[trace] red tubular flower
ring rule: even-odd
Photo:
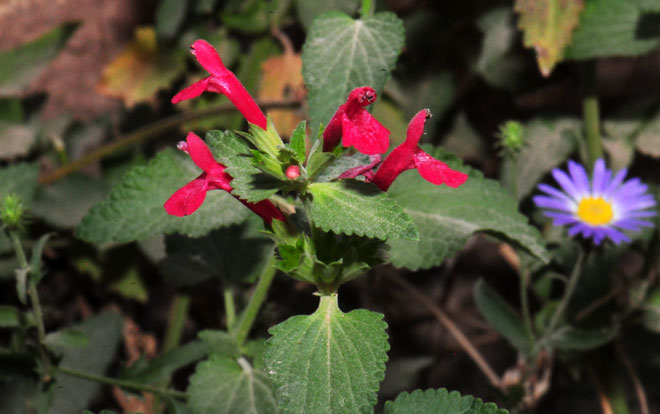
[[[385,153],[389,146],[389,131],[374,118],[364,107],[375,101],[377,97],[376,93],[371,87],[358,87],[350,92],[345,104],[340,106],[328,124],[323,134],[324,144],[323,151],[331,151],[338,143],[342,136],[342,145],[349,148],[352,144],[360,152],[368,155]]]
[[[220,57],[215,48],[204,40],[196,40],[191,47],[191,51],[198,61],[211,75],[189,86],[178,93],[171,100],[173,104],[199,96],[206,91],[223,94],[231,101],[249,122],[256,125],[265,130],[267,127],[267,121],[265,116],[254,100],[233,73],[224,66]]]
[[[211,152],[202,139],[190,131],[185,142],[180,142],[178,148],[189,154],[194,163],[203,170],[202,174],[175,192],[165,203],[164,207],[168,214],[181,217],[191,214],[199,208],[204,201],[207,191],[221,189],[231,193],[232,189],[230,184],[232,177],[224,171],[226,167],[215,160]],[[274,219],[286,221],[282,212],[268,200],[264,200],[257,203],[250,203],[234,196],[269,224]]]
[[[426,120],[430,115],[430,111],[426,109],[417,113],[411,121],[408,127],[406,140],[392,151],[384,161],[371,181],[382,190],[386,192],[398,175],[407,170],[416,168],[424,179],[436,185],[445,184],[451,187],[456,188],[465,182],[468,176],[465,174],[451,169],[447,164],[435,159],[418,147],[419,140],[423,132]]]

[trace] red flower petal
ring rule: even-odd
[[[164,207],[168,214],[180,217],[191,214],[199,208],[205,199],[206,193],[208,186],[206,178],[206,173],[204,173],[178,190],[165,202]]]
[[[207,71],[213,75],[220,76],[226,69],[216,49],[205,40],[200,39],[195,41],[191,47],[191,52],[197,60]]]
[[[269,224],[275,219],[285,222],[286,220],[284,215],[273,203],[268,200],[263,200],[259,202],[255,203],[250,203],[239,199],[245,205],[262,218],[265,222]]]
[[[445,184],[453,188],[457,187],[464,183],[468,178],[467,174],[451,169],[448,165],[432,157],[420,149],[414,154],[414,163],[421,176],[426,180],[436,185]]]
[[[219,164],[215,159],[207,146],[202,139],[192,132],[189,132],[186,139],[188,146],[188,151],[193,162],[201,169],[208,173],[212,171]]]
[[[389,131],[372,116],[369,112],[362,108],[358,108],[352,116],[345,118],[342,123],[342,133],[343,131],[342,146],[347,147],[354,146],[359,152],[369,155],[385,153],[389,146]]]
[[[416,148],[421,137],[424,131],[425,124],[427,119],[431,117],[429,109],[423,109],[416,114],[411,121],[408,126],[407,130],[406,139],[404,145],[410,148]]]
[[[210,77],[208,77],[196,82],[177,93],[171,100],[172,104],[176,104],[184,100],[191,99],[200,96],[203,92],[207,90],[208,86],[208,82]]]

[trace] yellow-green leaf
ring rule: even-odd
[[[572,34],[579,21],[579,16],[584,7],[584,0],[516,0],[514,8],[520,15],[518,26],[524,33],[523,41],[525,46],[534,48],[536,52],[538,65],[541,72],[545,77],[549,76],[555,66],[563,57],[564,50],[571,40]]]

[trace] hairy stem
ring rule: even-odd
[[[162,396],[167,396],[185,400],[187,398],[187,394],[183,392],[164,388],[157,387],[145,384],[98,375],[85,372],[70,368],[62,367],[57,367],[56,370],[60,373],[84,379],[95,382],[124,388],[136,391],[141,391],[153,393]]]
[[[270,259],[263,269],[256,287],[245,309],[242,314],[235,331],[236,340],[239,346],[242,346],[246,340],[258,313],[258,312],[266,298],[267,293],[277,271],[274,265],[276,256],[272,254]]]

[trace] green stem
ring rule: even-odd
[[[80,378],[95,382],[124,388],[136,391],[143,391],[153,393],[162,396],[167,396],[187,400],[187,394],[183,392],[169,389],[161,388],[144,384],[97,375],[70,368],[62,367],[56,367],[57,371],[63,374]]]
[[[529,279],[529,272],[525,269],[520,272],[519,276],[520,284],[520,299],[523,319],[527,336],[530,341],[532,350],[535,346],[535,337],[534,332],[532,326],[532,321],[529,306],[528,294],[527,287],[527,283]]]
[[[28,274],[28,286],[27,288],[37,329],[38,339],[38,352],[46,374],[48,381],[52,371],[52,365],[44,344],[46,334],[43,321],[42,310],[37,290],[37,286],[33,278]],[[8,231],[11,240],[21,269],[26,272],[29,272],[29,265],[17,232],[13,229]]]
[[[185,294],[176,294],[173,299],[168,320],[167,328],[162,349],[162,353],[164,354],[177,347],[181,341],[181,339],[190,303],[190,296]]]
[[[594,60],[581,62],[581,70],[583,90],[583,119],[587,145],[588,165],[593,165],[595,161],[603,156],[603,151],[600,133],[600,126],[599,105],[597,93],[596,64]]]
[[[582,272],[582,268],[585,261],[586,254],[581,250],[569,279],[563,296],[557,308],[554,313],[546,330],[544,336],[545,339],[553,333],[558,323],[561,319],[568,305],[577,285]]]
[[[235,327],[236,319],[235,303],[234,302],[233,290],[231,286],[226,286],[223,290],[224,303],[225,309],[227,328],[228,332],[232,332],[233,328]]]
[[[274,265],[275,261],[275,255],[273,254],[268,262],[264,267],[261,274],[255,290],[250,299],[247,306],[243,312],[237,326],[235,333],[236,340],[239,346],[243,345],[251,329],[260,308],[266,298],[267,292],[272,282],[277,271]]]
[[[360,12],[361,17],[365,17],[369,16],[373,14],[374,8],[373,1],[371,0],[362,0],[362,4]]]
[[[511,154],[507,155],[510,161],[510,181],[511,179],[510,186],[510,191],[514,199],[518,201],[518,185],[517,187],[518,179],[518,163],[517,161],[518,157],[518,153],[514,153],[516,154]]]
[[[204,118],[226,112],[234,111],[236,107],[232,104],[223,105],[179,114],[166,118],[145,126],[133,132],[118,138],[109,144],[53,171],[45,176],[40,177],[40,184],[49,184],[58,180],[93,163],[138,143],[144,139],[150,137],[160,136],[167,130],[186,122]],[[300,101],[270,101],[266,102],[258,102],[263,109],[286,108],[294,108],[300,105]]]

